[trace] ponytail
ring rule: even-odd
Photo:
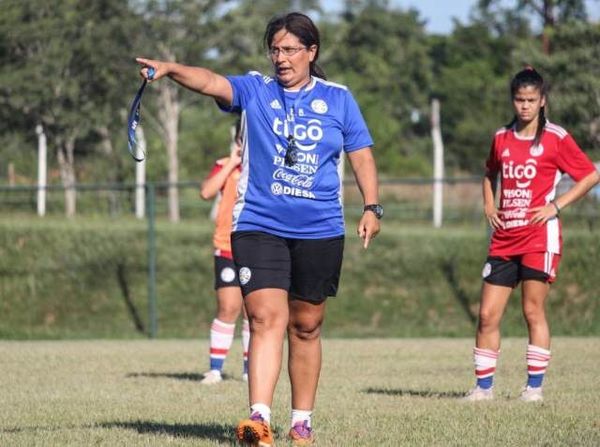
[[[313,60],[310,65],[310,74],[311,76],[315,76],[321,78],[325,80],[327,79],[325,73],[321,67],[315,62]]]
[[[541,107],[539,113],[538,123],[536,131],[536,135],[534,141],[534,145],[536,146],[540,144],[543,132],[544,132],[545,126],[547,121],[545,115],[545,107]]]

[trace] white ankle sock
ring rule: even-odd
[[[258,412],[261,416],[263,420],[270,424],[271,415],[271,411],[270,407],[265,404],[259,403],[255,403],[250,406],[250,413]]]
[[[292,409],[291,416],[291,425],[292,427],[298,422],[308,421],[308,426],[311,427],[311,419],[312,411],[308,410],[302,410]]]

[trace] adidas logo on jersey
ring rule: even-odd
[[[270,103],[271,108],[274,109],[282,109],[280,102],[276,99]]]
[[[510,157],[510,152],[508,148],[505,148],[501,155],[501,157]]]

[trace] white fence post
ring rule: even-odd
[[[38,180],[37,203],[37,212],[39,216],[44,216],[46,211],[46,199],[47,177],[47,140],[42,126],[38,124],[35,129],[36,133],[38,136]]]
[[[433,224],[436,229],[442,227],[443,213],[443,190],[444,168],[444,151],[441,131],[440,116],[440,103],[438,99],[434,98],[431,104],[431,131],[433,143],[433,156],[434,160],[433,167]]]
[[[146,142],[144,132],[142,126],[138,125],[136,129],[136,139],[138,143],[136,146],[136,157],[139,159],[144,158],[141,162],[136,163],[135,201],[135,214],[138,219],[143,219],[145,215],[145,198],[146,156],[145,158],[146,150]]]

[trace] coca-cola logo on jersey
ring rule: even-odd
[[[529,159],[523,164],[516,164],[512,161],[503,164],[502,171],[503,178],[516,180],[517,187],[522,188],[526,188],[531,184],[531,180],[537,175],[537,161],[533,159]]]
[[[287,172],[283,169],[277,169],[273,174],[273,178],[276,180],[281,180],[286,182],[295,186],[306,188],[311,188],[313,184],[313,177],[308,175],[298,174],[298,175]]]

